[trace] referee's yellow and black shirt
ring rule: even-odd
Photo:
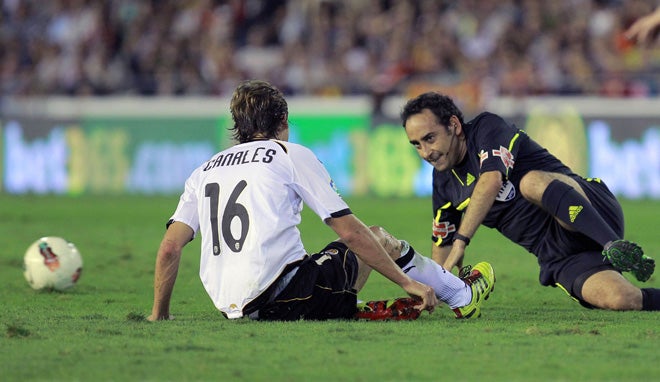
[[[476,183],[481,173],[493,171],[502,173],[503,185],[493,205],[483,222],[484,226],[497,229],[506,237],[530,251],[553,218],[539,207],[525,200],[519,192],[520,179],[531,170],[537,170],[561,173],[576,176],[569,168],[528,136],[525,132],[509,124],[496,114],[485,112],[463,125],[467,143],[467,153],[463,161],[454,168],[441,172],[433,169],[433,240],[437,246],[450,245],[460,224],[461,218],[468,205]]]

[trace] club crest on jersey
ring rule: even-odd
[[[445,221],[444,222],[440,222],[434,221],[433,224],[433,236],[438,237],[444,240],[449,234],[456,231],[456,229],[455,225]]]
[[[329,248],[331,249],[327,249],[321,252],[321,254],[326,255],[338,255],[339,253],[339,251],[338,250],[334,248]]]
[[[506,148],[502,146],[501,145],[499,150],[497,150],[493,149],[492,152],[494,156],[496,156],[500,157],[504,165],[507,169],[512,169],[514,165],[515,162],[513,154]]]
[[[506,181],[502,186],[496,198],[496,201],[504,202],[512,200],[515,196],[516,194],[516,190],[514,186],[510,181]]]

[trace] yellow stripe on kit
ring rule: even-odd
[[[464,182],[460,179],[459,175],[456,173],[454,169],[451,170],[453,174],[459,182],[462,185],[460,186],[465,186]]]
[[[511,152],[513,148],[513,146],[516,140],[519,138],[520,134],[518,133],[516,133],[510,142],[508,149]]]
[[[437,210],[435,218],[435,222],[439,224],[440,221],[442,210],[447,209],[451,206],[451,202],[448,202],[442,206]],[[444,240],[440,237],[438,237],[438,240],[434,242],[435,247],[436,246],[440,246]],[[460,208],[464,203],[467,206],[466,202],[469,203],[469,197],[467,200],[462,203],[459,207]],[[461,208],[465,208],[465,205],[464,207]]]
[[[451,202],[447,202],[446,204],[442,206],[438,209],[435,217],[435,221],[439,223],[440,221],[440,217],[443,209],[449,209],[447,208],[451,207]]]
[[[558,283],[556,283],[555,286],[559,288],[565,292],[568,296],[574,300],[574,301],[579,302],[579,300],[572,296],[565,287]]]
[[[512,139],[511,140],[508,148],[509,152],[512,152],[515,141],[519,138],[520,134],[521,133],[516,133]],[[505,175],[508,179],[510,169],[507,166],[506,170]]]
[[[469,205],[471,198],[468,197],[468,198],[461,203],[455,208],[459,211],[461,211],[463,210]]]

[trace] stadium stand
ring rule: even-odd
[[[651,0],[463,0],[459,1],[423,0],[187,0],[52,0],[3,0],[0,15],[0,96],[79,95],[209,95],[226,96],[242,79],[257,78],[269,80],[289,95],[404,94],[418,84],[470,84],[486,94],[518,96],[551,94],[644,97],[657,96],[660,90],[660,49],[635,47],[622,36],[626,27],[655,6]]]

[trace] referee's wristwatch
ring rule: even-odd
[[[470,238],[460,234],[456,233],[455,234],[453,239],[454,243],[456,240],[460,240],[464,242],[466,247],[469,245],[471,239]]]

